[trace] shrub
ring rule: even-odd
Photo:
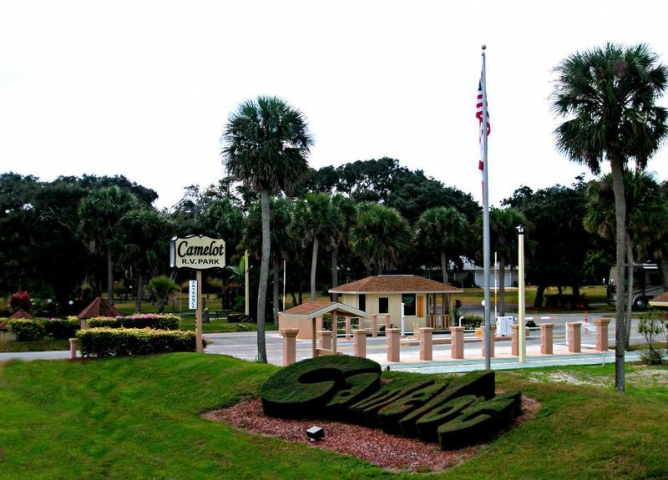
[[[9,321],[9,331],[15,335],[17,341],[31,341],[43,339],[45,332],[45,321],[42,319],[13,319]]]
[[[644,337],[647,342],[647,349],[641,353],[641,361],[646,364],[653,365],[663,364],[663,352],[656,348],[657,337],[659,337],[664,331],[664,326],[659,312],[652,310],[642,316],[639,322],[638,330]]]
[[[380,365],[372,360],[349,356],[332,355],[313,358],[301,361],[284,368],[268,379],[263,385],[260,394],[265,415],[293,418],[302,418],[312,416],[322,411],[328,402],[332,400],[338,390],[343,390],[347,389],[346,378],[366,372],[375,375],[365,379],[378,387],[381,370]],[[360,389],[359,385],[354,389]]]
[[[88,320],[88,326],[91,328],[139,328],[137,329],[149,328],[161,330],[177,330],[179,326],[179,317],[171,314],[135,314],[123,317],[96,317]]]
[[[141,355],[177,352],[196,352],[196,337],[194,332],[157,330],[152,329],[102,328],[79,330],[77,334],[82,355],[86,357],[95,356],[99,357]]]
[[[260,391],[264,414],[289,418],[312,418],[323,414],[336,419],[346,419],[373,427],[380,426],[387,432],[412,437],[419,436],[422,441],[439,442],[443,450],[476,443],[497,432],[520,413],[521,393],[517,391],[495,396],[495,372],[473,372],[453,380],[407,377],[399,377],[379,387],[380,365],[368,359],[337,355],[331,355],[304,360],[282,369],[267,380]]]
[[[483,321],[483,317],[475,315],[471,315],[469,316],[463,316],[461,321],[461,325],[466,328],[465,329],[469,330],[473,329],[478,328],[482,325]]]
[[[78,319],[62,319],[52,318],[44,323],[45,327],[45,333],[55,339],[67,339],[75,337],[77,332],[80,328],[80,323]]]
[[[19,291],[11,295],[10,305],[15,312],[19,310],[23,310],[27,312],[31,311],[33,304],[30,294],[26,290],[22,291]]]

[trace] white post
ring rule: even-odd
[[[245,254],[245,273],[244,271],[245,277],[245,314],[247,317],[250,313],[249,302],[249,269],[248,252],[246,249]]]
[[[405,335],[404,324],[405,324],[404,319],[404,307],[405,305],[402,301],[401,308],[401,331],[400,335],[403,336]]]
[[[518,233],[518,309],[519,324],[518,327],[518,343],[519,357],[518,362],[523,364],[526,360],[526,345],[525,336],[526,332],[525,327],[525,301],[524,268],[524,227],[521,225],[517,227]]]
[[[286,259],[284,259],[284,263],[283,267],[284,271],[283,280],[283,311],[285,311],[286,299],[286,270],[287,266],[286,263]]]

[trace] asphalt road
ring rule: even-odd
[[[569,354],[566,342],[566,322],[584,322],[583,314],[572,314],[554,315],[549,318],[533,317],[537,323],[546,322],[554,323],[554,355],[544,355],[540,353],[540,340],[538,332],[533,332],[526,340],[527,353],[525,362],[519,363],[517,357],[510,355],[511,343],[509,338],[500,339],[495,342],[495,354],[491,361],[492,369],[507,369],[543,366],[603,363],[614,362],[614,354],[613,350],[603,353],[594,351],[593,347],[595,340],[594,335],[582,334],[582,354]],[[432,362],[419,362],[419,345],[410,332],[406,331],[402,337],[401,346],[401,359],[399,363],[387,361],[386,337],[367,337],[367,356],[384,366],[394,370],[434,373],[462,372],[485,369],[485,360],[482,355],[482,341],[471,333],[466,333],[464,360],[452,360],[449,345],[438,344],[434,346]],[[248,361],[257,361],[257,336],[255,332],[206,334],[204,336],[209,343],[205,350],[206,354],[218,354],[229,355]],[[0,353],[0,361],[14,360],[63,359],[71,358],[69,351]],[[266,348],[269,363],[279,365],[283,364],[283,339],[277,331],[269,331],[266,335]],[[310,358],[312,354],[312,340],[297,340],[297,360]],[[340,336],[337,341],[337,350],[344,354],[353,355],[353,341]],[[637,321],[634,321],[631,343],[644,343],[644,339],[637,332]],[[610,322],[609,335],[610,345],[614,344],[615,333],[614,319]],[[635,352],[626,352],[626,361],[638,361],[639,355]],[[434,334],[434,340],[449,336],[442,334]],[[590,316],[587,320],[591,324],[594,318]]]

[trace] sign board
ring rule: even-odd
[[[173,268],[189,268],[198,269],[221,268],[225,267],[225,241],[221,239],[216,239],[200,235],[197,236],[194,235],[183,238],[173,238],[170,243],[170,266]]]
[[[198,309],[198,291],[197,287],[198,283],[196,280],[189,280],[189,309]]]

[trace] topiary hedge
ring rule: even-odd
[[[147,328],[162,330],[177,330],[179,327],[179,317],[171,314],[136,314],[122,317],[95,317],[87,320],[88,328],[136,328],[140,329]]]
[[[10,319],[8,323],[9,331],[15,335],[17,341],[34,341],[43,339],[46,331],[44,319]]]
[[[477,443],[498,432],[521,413],[521,393],[517,391],[495,396],[495,374],[491,371],[470,373],[453,379],[439,379],[402,377],[380,385],[380,365],[368,359],[339,355],[314,358],[298,362],[279,371],[266,381],[260,392],[264,414],[289,418],[320,417],[324,416],[380,428],[389,433],[418,438],[426,442],[438,442],[443,449],[452,449]]]
[[[93,356],[100,357],[140,355],[144,355],[177,352],[196,352],[196,337],[194,332],[167,330],[124,328],[96,328],[81,330],[76,334],[79,341],[79,348],[83,357],[89,357]]]
[[[368,359],[349,356],[330,355],[303,360],[279,371],[267,380],[262,386],[261,395],[263,409],[266,415],[290,418],[303,418],[317,415],[326,410],[336,411],[345,405],[371,390],[377,389],[380,385],[381,368],[379,364]],[[336,398],[337,392],[342,392]],[[330,408],[326,406],[331,402]]]

